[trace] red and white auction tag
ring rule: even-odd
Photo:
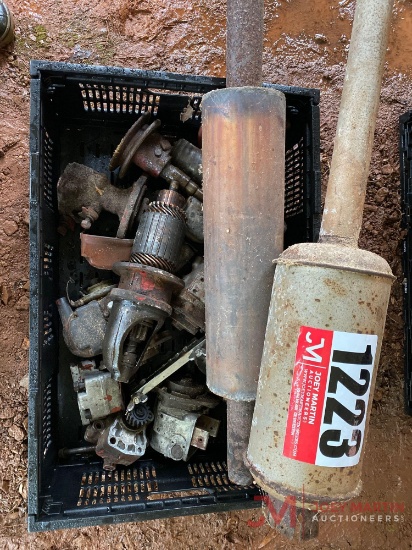
[[[343,467],[356,465],[359,461],[364,437],[366,417],[378,338],[374,335],[341,332],[301,326],[297,347],[289,405],[283,455],[298,461],[329,467]]]

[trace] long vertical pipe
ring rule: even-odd
[[[264,0],[227,0],[227,27],[226,50],[226,87],[262,86],[263,38]],[[227,400],[227,457],[229,478],[240,485],[246,485],[251,483],[253,479],[248,469],[244,463],[244,458],[247,448],[255,401],[241,401]]]
[[[226,50],[226,87],[261,86],[262,82],[263,40],[263,28],[264,6],[263,0],[227,0],[227,27]]]
[[[203,156],[204,190],[206,319],[207,339],[207,382],[210,389],[227,400],[227,452],[228,474],[231,481],[240,485],[251,484],[252,477],[244,462],[251,426],[274,270],[273,261],[283,249],[283,239],[285,115],[286,105],[284,94],[272,89],[262,88],[263,0],[227,0],[227,89],[210,92],[203,99]]]
[[[393,0],[358,0],[356,10],[342,96],[334,148],[320,235],[320,242],[338,242],[352,246],[357,246],[361,225],[377,114],[383,73],[385,56],[388,40]]]

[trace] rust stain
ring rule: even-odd
[[[325,278],[325,285],[329,287],[336,295],[341,296],[346,296],[347,292],[345,288],[336,281],[332,279],[328,278]]]

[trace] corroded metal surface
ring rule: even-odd
[[[86,258],[89,264],[98,269],[111,270],[114,263],[124,261],[128,261],[130,257],[133,243],[133,239],[120,239],[112,237],[106,237],[81,233],[80,237],[81,241],[81,255]]]
[[[178,291],[183,287],[183,283],[180,279],[165,271],[152,267],[129,262],[121,262],[113,266],[114,272],[120,275],[119,287],[111,291],[109,296],[113,303],[103,342],[103,363],[112,374],[115,380],[127,383],[137,371],[154,334],[160,329],[166,318],[172,311],[170,304],[172,293]]]
[[[205,308],[204,277],[204,266],[203,261],[199,262],[194,262],[192,271],[187,275],[183,279],[185,286],[176,296],[172,303],[173,310],[172,317],[172,321],[175,326],[181,330],[184,329],[194,335],[199,331],[205,332]]]
[[[356,246],[361,228],[364,202],[376,121],[385,56],[390,28],[393,0],[357,0],[356,10],[336,135],[320,236],[320,242],[339,241]]]
[[[205,252],[205,280],[207,348],[207,384],[214,393],[233,400],[251,401],[255,399],[274,270],[273,261],[283,249],[284,220],[285,96],[278,91],[261,88],[233,88],[209,92],[202,101],[203,125],[204,214]]]
[[[282,454],[286,430],[293,371],[300,327],[305,326],[348,333],[377,335],[378,342],[371,385],[371,395],[373,394],[388,302],[393,277],[386,261],[373,253],[339,245],[306,243],[291,247],[280,256],[275,274],[274,291],[270,309],[256,403],[247,457],[254,478],[263,489],[273,496],[281,498],[292,494],[301,506],[303,497],[307,506],[314,501],[346,500],[358,494],[361,486],[362,457],[357,465],[345,467],[323,467],[291,459]],[[365,419],[365,437],[367,432],[372,399],[369,399]],[[304,498],[301,492],[304,485]]]
[[[133,222],[144,194],[146,177],[142,176],[130,189],[120,189],[112,185],[106,175],[98,172],[87,166],[77,163],[69,163],[59,179],[57,186],[58,204],[60,214],[79,222],[84,229],[89,229],[94,221],[98,218],[103,209],[118,216],[120,224],[120,234],[124,234]]]
[[[228,0],[227,7],[226,81],[228,87],[245,86],[262,86],[262,79],[263,30],[264,4],[263,0]]]
[[[187,174],[198,184],[201,185],[203,180],[202,173],[202,151],[197,147],[185,139],[180,139],[175,144],[171,152],[172,158],[177,167],[182,169]]]
[[[183,197],[173,189],[159,191],[158,200],[150,203],[142,215],[132,248],[131,261],[154,266],[172,272],[176,271],[176,266],[179,260],[184,239],[186,214],[181,207],[185,202]]]
[[[128,131],[116,149],[109,166],[110,171],[120,167],[119,178],[124,177],[132,162],[142,169],[145,172],[153,177],[162,177],[170,184],[176,183],[185,189],[187,194],[196,196],[197,200],[202,200],[202,192],[198,184],[194,181],[183,171],[179,168],[171,164],[171,151],[172,147],[171,143],[158,132],[156,131],[161,125],[161,121],[157,119],[149,125],[151,113],[147,112],[140,117]]]
[[[68,301],[64,296],[56,301],[57,306],[63,326],[63,337],[66,344],[70,351],[75,355],[81,357],[94,357],[102,352],[102,346],[107,324],[107,320],[102,308],[97,300],[93,300],[87,304],[72,310]]]
[[[228,476],[230,481],[238,485],[245,486],[252,483],[253,478],[248,468],[245,464],[244,459],[247,448],[255,401],[248,402],[227,400],[227,456]]]

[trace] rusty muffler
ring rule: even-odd
[[[357,4],[322,224],[320,243],[294,245],[282,253],[277,262],[257,396],[247,457],[254,479],[274,499],[294,501],[298,507],[312,508],[315,502],[345,501],[357,495],[361,488],[362,451],[366,437],[391,285],[394,278],[386,261],[373,253],[357,248],[368,174],[393,0],[358,0]]]
[[[229,0],[227,18],[227,83],[229,88],[213,91],[205,95],[202,102],[203,135],[205,273],[205,293],[207,348],[207,383],[210,390],[226,399],[228,406],[228,474],[232,482],[242,485],[250,484],[253,479],[244,463],[255,399],[274,270],[273,261],[283,249],[284,217],[284,183],[286,102],[283,94],[273,89],[262,88],[263,0]]]

